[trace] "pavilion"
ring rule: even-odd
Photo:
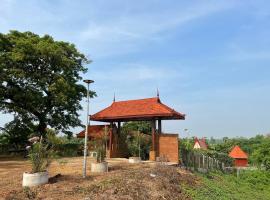
[[[230,157],[234,159],[234,166],[237,167],[247,167],[248,165],[248,155],[237,145],[235,146],[234,147],[229,154],[229,158]]]
[[[112,104],[108,107],[90,116],[90,120],[94,121],[105,122],[109,122],[112,128],[114,123],[118,123],[117,124],[116,134],[120,134],[121,122],[136,121],[151,121],[152,127],[152,144],[150,154],[150,160],[155,160],[158,155],[158,147],[159,143],[157,139],[162,133],[162,120],[185,120],[185,114],[180,113],[169,107],[161,102],[158,94],[157,97],[151,98],[134,100],[120,101],[116,102],[115,99]],[[109,142],[109,150],[112,150],[113,138],[114,131],[110,131]],[[156,122],[158,122],[158,128],[156,132]],[[178,145],[178,140],[177,141],[177,147]],[[176,137],[178,138],[178,133]]]

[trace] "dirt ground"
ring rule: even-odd
[[[45,185],[31,188],[22,188],[22,174],[26,171],[30,171],[31,167],[29,162],[22,159],[0,158],[0,199],[67,199],[71,200],[75,199],[90,200],[94,199],[98,200],[135,199],[141,200],[146,199],[190,199],[181,188],[180,183],[186,185],[196,185],[196,178],[188,172],[175,167],[148,162],[144,162],[140,164],[129,164],[126,159],[112,159],[108,160],[109,164],[109,173],[94,174],[87,171],[88,175],[86,179],[82,179],[82,157],[75,158],[63,158],[53,162],[49,169],[50,177],[54,177],[50,179],[50,183]],[[92,161],[88,159],[88,167]],[[56,177],[56,174],[61,174]]]

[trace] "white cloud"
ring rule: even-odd
[[[172,7],[168,10],[165,11],[161,9],[153,11],[149,10],[145,10],[145,12],[121,14],[111,16],[104,20],[97,21],[90,21],[86,28],[80,32],[78,40],[85,46],[91,46],[94,50],[92,53],[94,57],[100,57],[112,55],[124,54],[139,50],[143,46],[152,42],[157,42],[161,41],[169,35],[168,31],[172,31],[172,35],[173,33],[172,29],[189,24],[194,21],[232,7],[234,4],[227,2],[218,2],[210,1],[209,3],[205,3],[192,4],[184,7]]]
[[[186,75],[182,74],[184,73],[180,73],[179,69],[167,68],[166,66],[160,67],[154,66],[156,67],[140,64],[123,64],[116,66],[118,67],[112,66],[107,68],[106,73],[102,70],[98,70],[91,72],[91,76],[97,80],[102,81],[119,81],[117,82],[127,81],[131,82],[138,81],[147,81],[158,80],[163,79],[163,80],[167,79],[182,78]]]

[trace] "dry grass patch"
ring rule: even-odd
[[[135,164],[128,164],[128,162],[123,160],[109,162],[110,169],[109,173],[97,174],[92,174],[85,179],[83,179],[81,175],[82,167],[82,158],[65,158],[65,161],[57,161],[53,163],[50,169],[50,175],[55,177],[51,179],[51,183],[42,186],[30,188],[22,188],[21,184],[22,178],[22,172],[26,170],[30,167],[27,161],[19,161],[14,169],[11,166],[10,170],[6,165],[5,170],[0,170],[1,185],[0,189],[1,195],[4,199],[85,199],[97,200],[136,199],[140,200],[147,199],[190,199],[181,187],[180,183],[191,186],[196,184],[196,178],[191,174],[176,167],[161,165],[154,165],[149,163]],[[10,179],[6,174],[4,178],[4,171],[14,178]],[[7,185],[3,183],[8,180],[10,181]],[[55,176],[60,173],[61,175]]]

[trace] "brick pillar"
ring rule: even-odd
[[[152,124],[152,145],[150,153],[149,158],[151,161],[155,161],[156,159],[156,120],[153,120],[151,124]]]

